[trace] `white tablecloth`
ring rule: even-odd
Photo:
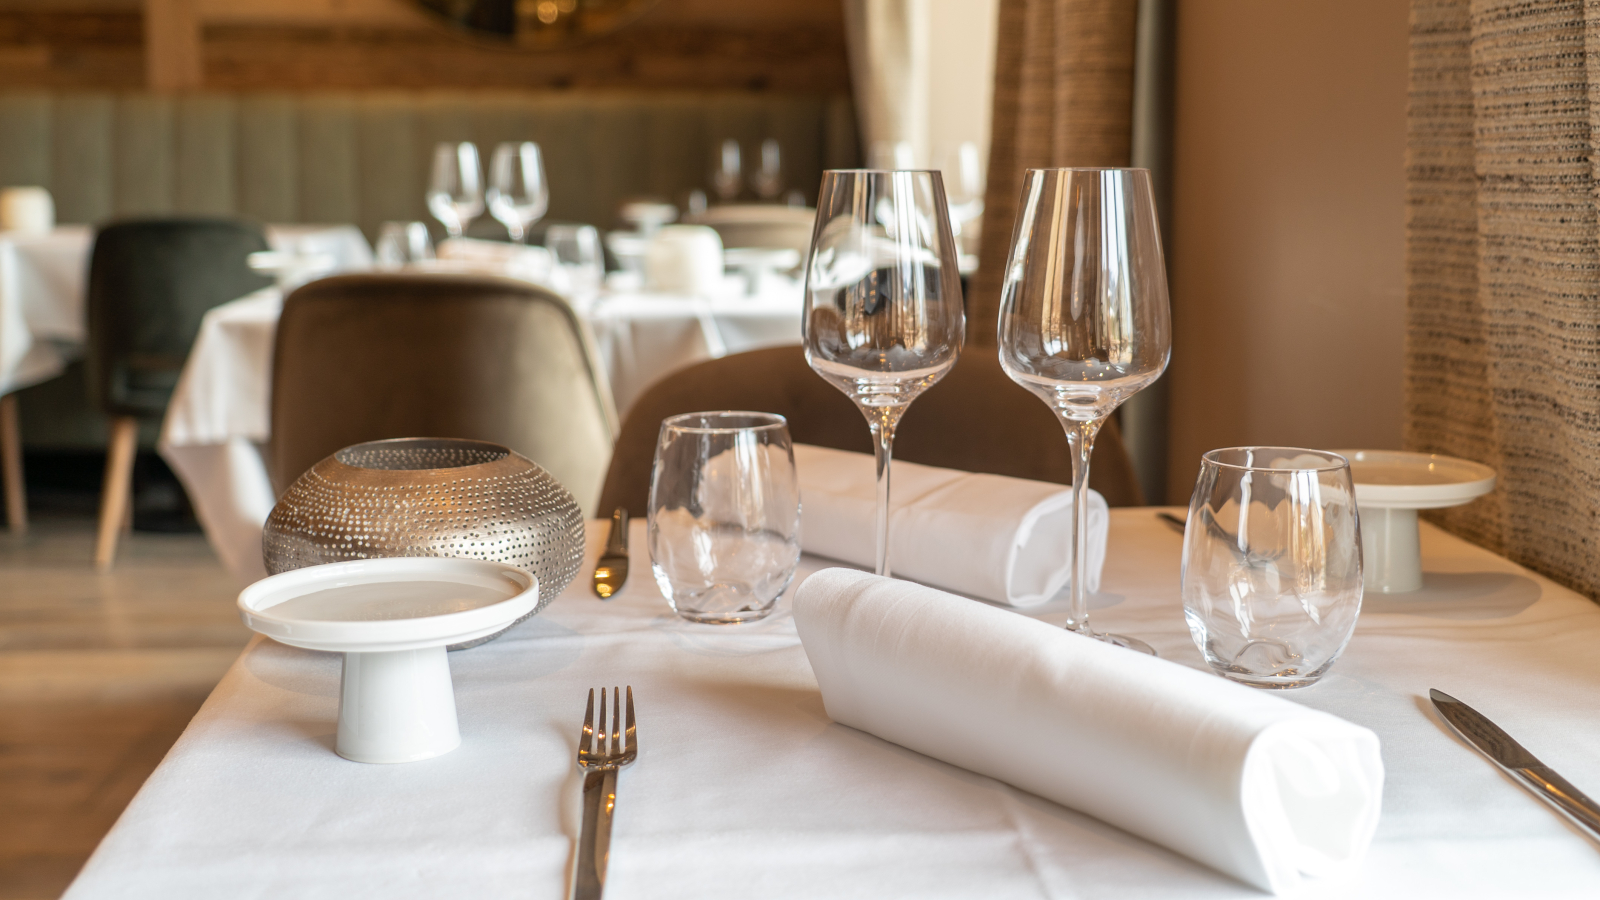
[[[86,339],[85,300],[89,260],[94,238],[92,227],[68,224],[41,236],[0,231],[0,395],[58,376],[68,362],[77,357]],[[265,228],[269,244],[276,250],[323,254],[332,258],[339,269],[363,268],[371,265],[371,252],[361,232],[353,226],[293,225],[270,225]]]
[[[267,289],[208,312],[165,415],[159,451],[184,482],[198,518],[223,563],[244,583],[266,575],[261,556],[259,533],[276,500],[260,449],[270,434],[269,404],[273,339],[282,301],[278,290]],[[662,295],[610,293],[579,307],[580,317],[588,323],[621,413],[652,382],[671,371],[712,356],[800,341],[800,286],[774,279],[775,292],[759,298],[731,297],[706,300]]]
[[[631,683],[637,699],[640,756],[621,776],[607,898],[1241,898],[1262,896],[1239,883],[1060,806],[829,722],[784,600],[771,620],[745,627],[692,626],[671,616],[650,577],[641,524],[635,522],[633,576],[619,597],[602,604],[578,581],[541,614],[488,645],[451,656],[464,744],[450,755],[422,763],[384,767],[346,762],[333,754],[340,660],[258,639],[241,656],[67,892],[67,899],[216,897],[391,898],[563,896],[578,819],[580,777],[573,761],[586,688]],[[1487,552],[1423,525],[1427,588],[1415,596],[1370,598],[1349,648],[1320,685],[1282,695],[1376,730],[1388,772],[1379,836],[1358,883],[1325,885],[1320,897],[1591,898],[1600,886],[1600,851],[1450,735],[1427,711],[1426,690],[1438,686],[1490,716],[1580,788],[1600,797],[1600,607]],[[1168,660],[1200,667],[1177,600],[1180,538],[1144,509],[1114,509],[1103,591],[1092,599],[1095,625],[1146,639]],[[1072,764],[1029,742],[1026,723],[1004,739],[1054,765]],[[1047,605],[1026,612],[1059,624],[1064,611]],[[588,574],[604,532],[591,526]]]

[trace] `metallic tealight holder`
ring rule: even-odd
[[[580,567],[585,547],[583,515],[571,493],[539,465],[498,444],[460,439],[406,438],[356,444],[321,460],[292,484],[275,505],[263,531],[263,558],[270,575],[323,563],[386,557],[453,557],[505,562],[533,572],[539,580],[539,598],[534,610],[516,621],[535,615],[568,585]],[[449,648],[454,650],[482,644],[504,631]]]

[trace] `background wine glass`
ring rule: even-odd
[[[457,144],[443,143],[436,145],[431,180],[427,200],[429,210],[445,227],[449,237],[461,237],[472,220],[481,215],[484,209],[483,175],[476,145],[470,141]]]
[[[940,173],[928,171],[837,170],[823,173],[812,243],[806,266],[806,297],[803,324],[806,358],[814,370],[852,399],[865,416],[874,438],[878,490],[876,572],[889,575],[888,544],[889,477],[895,428],[911,402],[952,368],[961,350],[965,324],[957,253]]]
[[[525,245],[528,228],[548,212],[549,192],[539,145],[533,142],[507,143],[497,145],[491,163],[491,180],[486,199],[491,214],[506,227],[513,242]]]
[[[721,203],[731,203],[737,199],[742,187],[742,167],[740,146],[737,140],[727,139],[720,143],[714,170],[711,177],[713,189]]]
[[[762,142],[760,166],[751,176],[751,187],[760,199],[769,203],[776,202],[783,190],[784,184],[783,180],[780,143],[775,139],[768,138]]]
[[[1168,365],[1171,341],[1170,315],[1164,263],[1149,173],[1141,169],[1029,169],[1025,177],[1021,208],[1012,241],[999,318],[999,358],[1009,377],[1042,399],[1062,421],[1072,454],[1075,520],[1069,630],[1151,654],[1149,646],[1132,638],[1092,633],[1088,623],[1086,589],[1087,488],[1093,440],[1107,417],[1126,399],[1156,380]]]

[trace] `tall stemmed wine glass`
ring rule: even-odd
[[[865,415],[875,441],[877,487],[876,567],[878,574],[888,575],[889,475],[895,429],[910,403],[954,366],[963,344],[965,323],[957,255],[942,179],[937,171],[837,170],[823,173],[812,243],[806,267],[806,295],[803,328],[806,357],[812,369],[851,398]]]
[[[1088,623],[1086,582],[1088,481],[1093,440],[1106,419],[1123,401],[1158,379],[1170,358],[1171,334],[1167,282],[1149,171],[1141,169],[1030,169],[1026,175],[1002,295],[998,334],[1000,363],[1012,379],[1042,399],[1062,421],[1072,455],[1075,524],[1070,555],[1072,563],[1070,630],[1150,654],[1154,650],[1137,639],[1092,632]]]
[[[491,181],[487,193],[487,201],[491,214],[506,227],[512,242],[525,244],[528,227],[545,215],[549,204],[549,193],[539,145],[532,142],[507,143],[497,145],[491,163]]]
[[[429,210],[445,227],[449,237],[461,237],[469,223],[484,211],[484,196],[483,175],[477,148],[473,142],[456,143],[441,143],[436,146],[427,203]]]

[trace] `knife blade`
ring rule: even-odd
[[[613,514],[606,545],[594,571],[592,586],[595,593],[602,600],[611,598],[626,583],[629,566],[628,543],[629,514],[625,508],[618,507]]]
[[[1429,689],[1430,699],[1446,723],[1467,742],[1530,793],[1552,806],[1595,841],[1600,842],[1600,806],[1539,760],[1485,716],[1453,697],[1436,689]]]

